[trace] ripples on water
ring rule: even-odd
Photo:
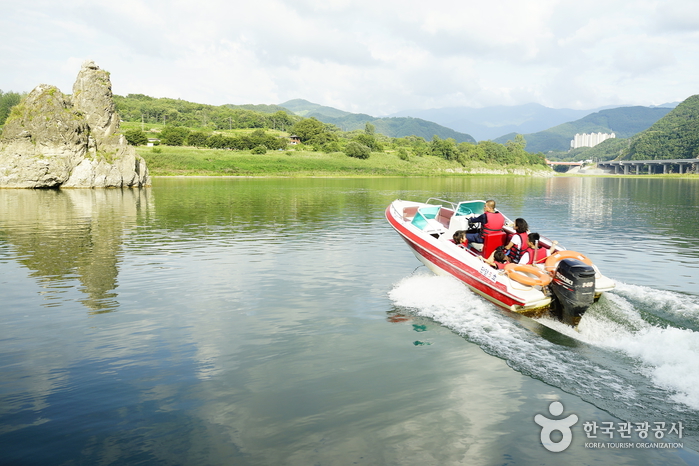
[[[528,319],[500,310],[471,292],[455,279],[418,273],[399,282],[389,294],[396,306],[404,306],[417,314],[437,321],[480,346],[483,350],[506,360],[514,369],[560,388],[604,409],[620,419],[636,422],[650,421],[683,422],[694,448],[699,446],[694,434],[699,428],[699,300],[696,296],[619,283],[614,291],[607,294],[590,308],[582,320],[578,331],[551,319],[538,319],[533,323]]]
[[[0,191],[0,461],[22,464],[383,464],[557,464],[541,446],[532,416],[555,398],[594,418],[611,414],[623,419],[686,421],[689,441],[697,430],[696,360],[697,300],[694,293],[699,265],[696,235],[697,214],[692,189],[658,190],[645,194],[629,192],[645,183],[571,179],[473,178],[374,180],[162,180],[151,190]],[[576,334],[554,322],[525,320],[501,311],[448,278],[416,274],[400,281],[419,264],[383,219],[383,209],[395,198],[424,200],[432,196],[454,199],[494,197],[511,217],[524,216],[532,226],[589,253],[607,275],[624,282],[590,310]],[[672,452],[595,452],[578,445],[573,455],[587,465],[678,459]],[[685,215],[666,225],[662,207],[683,201]],[[643,234],[627,237],[641,218]],[[678,280],[670,261],[683,263]]]

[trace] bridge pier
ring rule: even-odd
[[[617,175],[621,174],[627,175],[634,171],[637,176],[645,172],[650,175],[655,174],[666,174],[679,173],[680,175],[692,173],[699,174],[699,158],[691,159],[653,160],[646,160],[640,161],[634,160],[618,161],[598,162],[598,166],[608,169],[614,168],[613,174]],[[675,166],[679,168],[675,171]],[[662,165],[662,171],[659,170]]]

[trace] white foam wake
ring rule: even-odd
[[[515,369],[566,389],[574,379],[575,387],[572,391],[584,397],[592,397],[604,392],[618,400],[625,399],[630,403],[639,396],[636,387],[638,381],[621,372],[628,366],[643,379],[648,380],[674,402],[699,410],[699,333],[690,328],[680,328],[670,325],[661,326],[649,323],[641,314],[652,313],[654,309],[665,315],[673,315],[686,321],[699,321],[699,298],[666,291],[656,292],[652,289],[619,283],[615,292],[609,293],[589,310],[581,322],[578,331],[551,319],[540,319],[539,322],[563,334],[582,342],[611,351],[611,365],[600,358],[582,358],[576,349],[555,344],[518,325],[516,320],[500,312],[491,304],[471,292],[456,279],[425,274],[411,276],[401,280],[388,294],[396,305],[412,309],[416,314],[433,319],[479,345],[486,351],[507,360]],[[614,354],[625,360],[615,364]],[[645,311],[638,310],[639,302]]]
[[[493,305],[472,293],[456,279],[429,275],[414,275],[400,281],[388,295],[396,305],[412,309],[418,315],[431,318],[479,345],[483,350],[506,360],[510,366],[521,372],[580,395],[587,399],[597,399],[601,393],[615,393],[615,398],[624,399],[629,405],[638,394],[633,385],[613,377],[609,369],[592,360],[580,358],[575,349],[553,343],[522,327],[512,317],[500,312]]]
[[[697,297],[662,290],[658,291],[645,287],[618,283],[615,291],[606,296],[607,302],[601,302],[591,308],[582,320],[578,331],[550,319],[542,319],[541,323],[569,336],[594,345],[614,349],[624,353],[638,362],[637,371],[648,377],[654,385],[670,392],[670,399],[699,411],[699,333],[690,328],[677,328],[668,323],[664,325],[652,324],[643,318],[637,306],[642,305],[646,312],[675,316],[689,322],[699,322],[699,303]]]

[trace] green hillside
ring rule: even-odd
[[[699,154],[699,95],[694,95],[685,100],[669,113],[646,130],[631,139],[629,148],[623,156],[624,159],[639,160],[676,159],[698,158]]]
[[[417,118],[405,117],[378,118],[365,114],[356,114],[343,111],[330,107],[323,106],[300,99],[296,99],[279,105],[293,112],[297,115],[309,118],[313,117],[325,123],[332,124],[347,132],[364,129],[367,123],[371,123],[376,128],[376,132],[389,137],[397,137],[418,136],[430,141],[435,135],[443,139],[453,139],[457,142],[463,142],[476,143],[475,139],[470,135],[458,132],[435,123]]]
[[[570,161],[589,160],[607,161],[616,159],[623,156],[628,150],[630,142],[629,139],[616,138],[608,139],[593,147],[583,147],[574,149],[567,153],[565,157],[558,157],[562,160]]]
[[[668,108],[636,107],[623,107],[599,111],[572,122],[562,124],[541,132],[524,135],[527,142],[527,151],[534,152],[565,151],[570,150],[570,141],[578,134],[597,132],[608,133],[615,133],[617,138],[628,138],[648,128],[672,110]],[[494,142],[503,143],[513,139],[514,134],[509,134],[496,139]]]

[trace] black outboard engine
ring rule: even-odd
[[[594,302],[595,288],[595,268],[575,259],[565,259],[560,261],[555,271],[551,285],[551,289],[554,295],[551,306],[551,311],[561,322],[575,327],[589,306]]]

